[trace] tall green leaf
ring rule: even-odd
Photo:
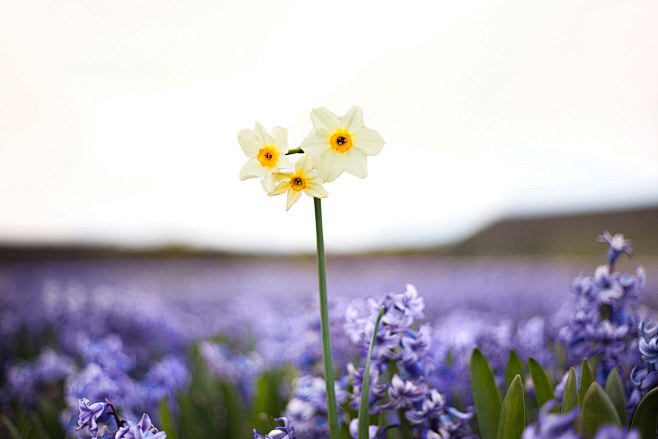
[[[582,409],[585,395],[588,390],[590,386],[594,381],[590,366],[587,358],[584,358],[581,365],[581,375],[579,391],[579,405]]]
[[[498,426],[497,439],[520,439],[525,427],[525,412],[524,389],[521,381],[521,377],[518,373],[512,381],[508,389],[502,404],[501,412]]]
[[[475,405],[477,421],[479,428],[482,439],[496,439],[501,409],[501,399],[499,391],[496,385],[493,373],[487,360],[478,347],[475,347],[471,355],[470,360],[471,383],[473,399]]]
[[[159,405],[159,415],[160,425],[158,426],[161,431],[165,431],[168,439],[178,439],[178,435],[173,415],[169,406],[167,397],[163,397]]]
[[[658,422],[658,388],[655,388],[649,392],[645,396],[640,402],[634,413],[631,424],[631,428],[638,430],[641,439],[652,439],[656,437]]]
[[[561,413],[564,414],[570,413],[574,407],[579,405],[578,396],[577,380],[574,368],[573,367],[569,369],[568,377],[565,385],[562,400]]]
[[[520,375],[522,385],[524,384],[523,373],[523,364],[515,350],[510,350],[508,357],[505,373],[505,388],[509,388],[509,387],[516,375]]]
[[[611,424],[621,428],[621,423],[616,410],[612,402],[604,390],[597,382],[591,384],[584,397],[581,414],[585,438],[593,438],[600,426]]]
[[[385,307],[382,306],[376,320],[373,330],[372,338],[370,344],[367,355],[366,360],[362,383],[360,404],[358,414],[358,439],[369,439],[369,387],[370,367],[372,354],[376,340],[378,330],[381,319],[385,311]]]
[[[618,372],[616,368],[613,368],[606,379],[605,390],[610,399],[615,407],[622,425],[627,425],[626,404],[623,385]]]
[[[5,427],[8,434],[11,439],[22,439],[21,434],[20,434],[18,429],[8,417],[2,414],[0,414],[0,419]]]
[[[540,408],[550,400],[555,399],[554,392],[547,374],[543,368],[534,358],[530,357],[528,360],[529,369],[535,388],[535,394],[538,407]]]

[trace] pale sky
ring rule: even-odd
[[[286,213],[285,196],[267,197],[256,179],[240,182],[238,172],[247,160],[237,142],[237,133],[259,121],[267,128],[286,126],[291,147],[297,146],[311,130],[310,110],[323,106],[340,115],[356,104],[363,109],[366,125],[378,131],[387,143],[380,155],[368,159],[369,177],[363,180],[345,174],[325,187],[330,195],[323,203],[326,245],[331,252],[439,244],[462,237],[505,215],[574,212],[658,204],[658,2],[475,0],[388,2],[273,0],[247,2],[214,0],[105,2],[38,0],[0,3],[0,241],[61,243],[84,242],[137,246],[180,243],[211,248],[292,252],[313,250],[315,243],[312,200],[306,196]]]

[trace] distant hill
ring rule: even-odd
[[[626,238],[633,240],[633,248],[636,254],[658,256],[658,207],[642,209],[535,218],[523,217],[503,219],[447,250],[448,255],[466,255],[470,256],[489,255],[572,255],[583,256],[600,254],[601,248],[596,242],[596,237],[606,230],[612,233],[623,233]]]
[[[442,246],[431,249],[416,249],[374,252],[369,255],[386,255],[407,253],[458,256],[501,256],[524,255],[553,256],[558,255],[601,256],[601,245],[596,243],[596,237],[606,230],[612,233],[622,233],[633,242],[633,248],[638,255],[649,256],[658,256],[658,207],[643,209],[545,217],[519,217],[500,220],[474,235],[451,247]],[[113,247],[106,245],[70,245],[6,244],[0,243],[0,263],[18,261],[125,259],[231,258],[240,257],[251,258],[268,256],[254,253],[237,253],[221,250],[174,245],[146,248]],[[311,254],[295,256],[315,257]]]

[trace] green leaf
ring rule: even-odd
[[[525,427],[525,412],[524,389],[521,380],[521,375],[517,374],[512,381],[503,400],[496,439],[520,439]]]
[[[373,330],[371,342],[368,350],[363,377],[362,383],[360,403],[358,414],[358,439],[369,439],[369,387],[370,367],[372,354],[376,340],[378,330],[381,319],[385,311],[385,307],[382,306],[376,320]]]
[[[553,391],[553,387],[551,385],[547,374],[543,368],[534,358],[530,357],[528,360],[529,369],[535,388],[535,394],[538,408],[540,408],[549,401],[555,398]]]
[[[633,416],[630,428],[638,430],[641,439],[652,439],[656,437],[658,422],[658,388],[654,388],[641,400]]]
[[[496,439],[501,408],[501,399],[499,391],[496,385],[494,376],[487,360],[477,346],[473,351],[470,358],[470,363],[471,383],[473,399],[475,405],[477,422],[482,439]]]
[[[581,365],[581,377],[579,391],[579,396],[578,401],[581,408],[583,407],[583,402],[585,395],[588,390],[590,386],[594,381],[590,366],[587,358],[584,358]]]
[[[524,384],[523,375],[523,364],[515,350],[510,350],[509,354],[506,368],[505,373],[505,385],[508,389],[516,375],[520,375],[522,385]]]
[[[621,427],[621,423],[616,410],[612,402],[601,386],[597,383],[593,382],[585,394],[583,402],[581,415],[585,437],[590,438],[594,437],[595,433],[601,426],[611,424]]]
[[[605,390],[616,409],[618,415],[622,425],[627,425],[626,404],[623,385],[618,372],[616,368],[613,368],[606,379]]]
[[[8,417],[2,414],[0,414],[0,419],[5,427],[11,439],[22,439],[22,438],[18,430],[18,429]]]
[[[159,430],[166,432],[169,439],[178,439],[177,431],[173,416],[170,409],[167,397],[165,397],[160,401],[159,408],[159,422],[160,420]]]
[[[572,366],[569,371],[563,394],[562,401],[561,414],[567,414],[571,412],[573,408],[579,405],[578,396],[577,380],[574,368]]]

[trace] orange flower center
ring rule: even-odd
[[[331,149],[338,152],[343,153],[348,151],[353,147],[352,137],[350,133],[345,130],[339,129],[330,137],[330,141]]]
[[[257,159],[261,165],[261,166],[266,167],[272,167],[276,166],[278,159],[279,152],[272,146],[265,146],[258,151]]]
[[[306,180],[303,176],[299,175],[295,175],[290,181],[290,185],[292,190],[296,191],[300,191],[306,188]]]

